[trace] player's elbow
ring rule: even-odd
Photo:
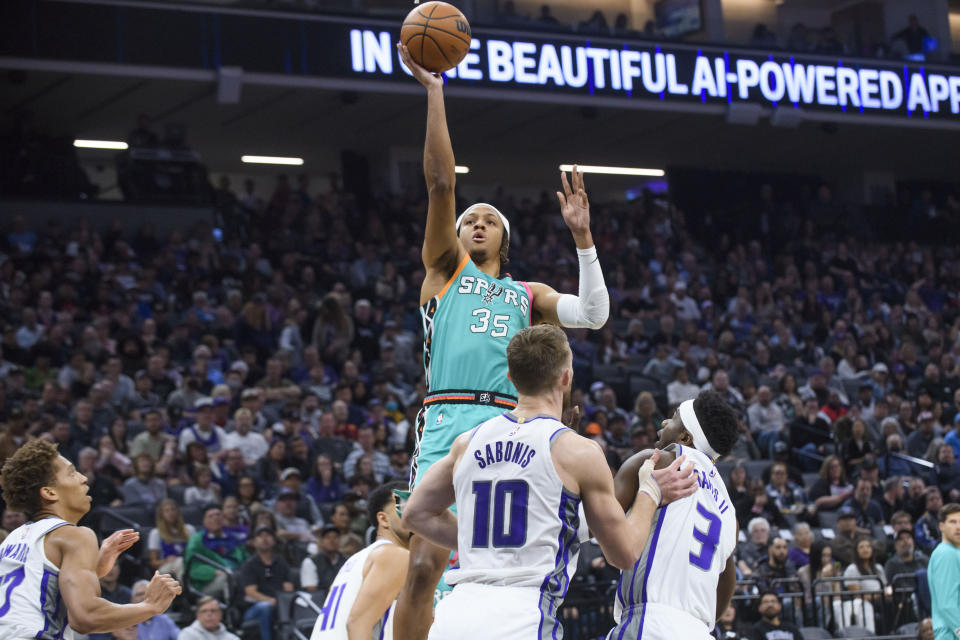
[[[622,571],[626,571],[632,569],[637,562],[639,561],[641,554],[635,554],[629,551],[622,551],[624,552],[606,555],[606,561],[611,565]]]
[[[86,635],[93,633],[108,631],[104,629],[98,629],[95,624],[93,619],[84,608],[76,611],[72,610],[68,610],[69,626],[73,629],[75,633]]]
[[[432,197],[449,195],[454,191],[455,185],[455,177],[446,171],[437,168],[425,172],[425,177],[427,185],[428,195]]]

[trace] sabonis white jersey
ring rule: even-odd
[[[677,456],[687,455],[687,466],[692,462],[699,486],[694,494],[658,509],[655,515],[655,523],[642,556],[630,571],[622,571],[617,588],[614,617],[619,621],[618,629],[625,631],[623,637],[636,638],[640,636],[647,605],[662,613],[662,607],[670,607],[702,621],[708,631],[714,628],[716,616],[716,593],[719,577],[736,545],[736,516],[723,481],[709,457],[693,448],[676,445],[674,451]]]
[[[453,585],[469,583],[495,586],[532,587],[540,590],[539,607],[544,617],[552,620],[566,593],[577,564],[580,542],[579,496],[566,489],[556,471],[551,454],[551,446],[567,428],[555,418],[540,416],[521,422],[507,413],[480,424],[472,433],[466,449],[453,474],[457,508],[459,567],[447,572],[446,581]]]
[[[44,549],[44,538],[51,531],[71,523],[54,517],[50,517],[34,522],[29,522],[12,531],[0,546],[0,639],[72,640],[73,632],[68,625],[66,604],[62,601],[59,590],[59,569],[47,560]]]
[[[347,621],[363,582],[363,568],[371,552],[387,544],[394,544],[389,540],[381,538],[375,541],[367,547],[348,558],[339,571],[330,587],[321,612],[315,623],[310,640],[348,640]],[[392,640],[394,601],[372,631],[372,640]]]

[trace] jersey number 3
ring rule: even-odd
[[[689,563],[704,571],[709,571],[720,540],[721,526],[721,521],[719,517],[710,511],[700,503],[697,503],[697,512],[708,521],[708,527],[706,531],[694,527],[693,537],[701,543],[701,549],[699,554],[689,553]]]
[[[524,480],[504,480],[496,483],[494,488],[491,481],[473,481],[473,492],[476,496],[474,512],[474,524],[472,546],[476,548],[484,548],[490,546],[491,515],[493,532],[492,540],[494,548],[512,548],[521,546],[525,543],[527,528],[527,505],[530,488]],[[508,493],[511,495],[509,515],[506,511],[506,497]],[[491,493],[493,493],[493,513],[491,514]]]

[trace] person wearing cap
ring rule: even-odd
[[[347,559],[340,551],[340,530],[332,524],[316,528],[317,553],[304,559],[300,568],[300,587],[307,591],[328,590],[337,574]]]
[[[913,530],[906,529],[897,531],[894,542],[895,553],[889,558],[884,566],[884,572],[887,579],[892,581],[895,576],[903,574],[913,575],[917,570],[927,568],[929,559],[923,552],[916,549]]]
[[[908,435],[906,439],[906,453],[911,456],[916,458],[925,459],[928,449],[936,436],[935,427],[935,415],[930,411],[921,411],[917,417],[917,429]]]
[[[266,430],[270,423],[270,419],[264,414],[263,395],[263,390],[255,387],[253,388],[247,388],[242,391],[240,396],[241,400],[241,407],[249,410],[252,415],[252,430],[257,433],[263,434]]]
[[[222,428],[213,424],[213,400],[209,397],[201,397],[195,402],[196,422],[182,430],[179,437],[179,448],[182,453],[186,451],[187,445],[195,441],[199,442],[205,447],[209,454],[216,454],[224,449],[224,444],[226,440],[226,434]]]
[[[678,279],[673,287],[673,291],[670,296],[670,300],[674,307],[676,318],[683,323],[690,321],[699,321],[701,317],[701,313],[697,301],[687,295],[687,286],[684,281]]]
[[[285,542],[292,542],[299,541],[308,544],[314,540],[310,523],[305,519],[297,515],[297,508],[301,497],[298,491],[285,487],[279,491],[274,505],[277,528],[276,535]]]
[[[835,528],[835,536],[832,546],[834,557],[845,566],[855,561],[856,543],[857,538],[862,535],[868,535],[870,531],[865,531],[857,528],[857,516],[853,509],[848,506],[842,506],[838,512],[837,521]]]
[[[259,624],[260,636],[261,640],[272,640],[277,597],[280,592],[290,592],[294,590],[293,577],[290,567],[281,555],[274,554],[278,536],[270,526],[259,526],[251,537],[254,553],[240,568],[238,582],[243,589],[245,598],[254,602],[246,611],[243,617],[244,621],[257,620]]]
[[[297,507],[295,513],[298,517],[302,518],[310,524],[314,526],[323,523],[323,519],[319,509],[315,500],[311,494],[303,490],[303,472],[299,467],[291,466],[286,468],[282,471],[280,476],[282,489],[288,489],[294,492],[298,495]]]
[[[240,449],[245,464],[249,467],[254,467],[259,459],[266,455],[268,448],[268,443],[262,434],[253,430],[253,413],[247,407],[240,407],[234,414],[234,430],[225,435],[224,444],[225,449]]]
[[[243,542],[225,532],[223,514],[220,505],[210,504],[203,509],[202,520],[202,528],[189,538],[184,554],[184,563],[185,571],[193,587],[205,593],[226,601],[228,582],[226,572],[202,561],[194,560],[194,556],[202,556],[231,570],[237,569],[249,558]]]

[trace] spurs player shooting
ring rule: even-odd
[[[738,435],[735,411],[714,391],[703,391],[694,399],[682,403],[673,417],[664,421],[656,447],[663,450],[660,459],[686,455],[698,480],[698,490],[692,495],[657,509],[655,528],[639,561],[620,574],[615,603],[615,616],[619,624],[607,635],[608,640],[663,640],[675,638],[708,640],[717,620],[730,603],[736,579],[733,555],[737,538],[737,524],[734,507],[714,463],[717,458],[728,454]],[[653,452],[645,451],[634,455],[622,465],[615,478],[617,498],[622,506],[628,505],[637,490],[637,472]]]
[[[518,331],[508,346],[509,375],[520,393],[516,409],[489,420],[457,438],[450,453],[433,466],[411,496],[402,516],[412,529],[440,546],[459,549],[459,567],[447,573],[447,582],[454,585],[453,593],[438,604],[429,639],[487,640],[521,640],[562,637],[563,631],[556,614],[576,569],[580,531],[585,528],[578,515],[581,499],[587,521],[610,564],[629,569],[639,557],[649,536],[656,505],[669,502],[696,490],[691,470],[681,471],[682,457],[662,471],[653,471],[656,460],[651,459],[638,470],[629,518],[617,503],[605,457],[598,444],[578,435],[559,421],[569,401],[573,373],[572,356],[565,334],[556,326],[542,325]],[[458,507],[456,516],[448,509],[455,501]]]
[[[99,578],[109,572],[120,553],[136,542],[140,535],[130,530],[119,531],[107,538],[99,549],[94,531],[76,524],[90,509],[87,480],[66,458],[60,456],[55,445],[36,438],[26,443],[4,464],[0,478],[4,499],[10,508],[24,512],[30,520],[9,534],[0,547],[0,638],[7,640],[72,640],[74,630],[83,634],[111,632],[135,625],[165,611],[182,588],[172,576],[155,573],[147,588],[145,600],[136,604],[118,605],[101,598]]]
[[[581,173],[574,167],[571,186],[564,173],[561,177],[563,192],[557,193],[562,215],[573,236],[580,262],[579,295],[561,295],[545,284],[518,282],[500,272],[507,259],[510,228],[508,218],[490,204],[472,204],[457,219],[455,208],[455,161],[445,116],[442,78],[415,64],[405,46],[398,44],[400,57],[427,91],[427,119],[424,155],[424,170],[428,193],[428,208],[422,254],[426,275],[419,294],[424,328],[424,365],[428,390],[418,422],[418,443],[412,467],[410,489],[414,489],[430,466],[448,453],[455,438],[480,423],[516,406],[516,389],[507,378],[506,345],[519,329],[542,322],[572,327],[602,328],[608,317],[609,299],[590,229],[589,204]],[[411,565],[397,607],[397,634],[405,640],[424,640],[429,629],[435,590],[448,560],[448,552],[415,536],[410,545]]]
[[[314,624],[310,640],[348,640],[355,638],[385,640],[393,640],[393,615],[394,603],[407,574],[409,531],[401,525],[393,489],[404,486],[399,483],[389,483],[375,488],[367,499],[367,515],[371,525],[377,527],[377,539],[369,546],[349,557],[333,580],[321,613]]]

